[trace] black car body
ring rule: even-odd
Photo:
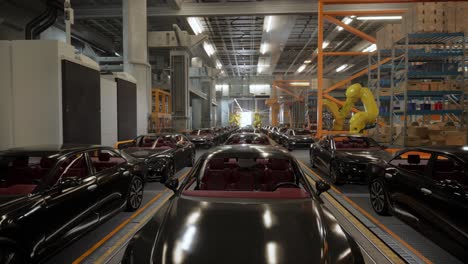
[[[122,150],[124,152],[129,155],[146,163],[148,171],[148,180],[157,180],[164,182],[175,174],[179,170],[188,166],[193,166],[195,159],[195,145],[188,140],[183,134],[149,134],[137,137],[134,141],[132,145],[127,145],[127,148]]]
[[[187,136],[191,142],[195,144],[198,148],[198,146],[202,146],[208,148],[215,146],[223,142],[218,134],[212,129],[196,129],[189,133]]]
[[[280,140],[279,140],[283,146],[289,150],[292,150],[300,148],[310,148],[311,144],[315,142],[314,136],[312,135],[312,131],[306,129],[302,129],[298,128],[299,129],[289,129],[284,133],[280,136]]]
[[[346,182],[355,183],[368,183],[368,178],[366,174],[367,167],[370,162],[383,161],[387,161],[393,156],[383,149],[385,148],[380,145],[371,138],[355,135],[327,135],[317,142],[312,144],[309,152],[310,162],[312,167],[317,166],[329,173],[331,179],[334,184],[342,184]]]
[[[353,239],[342,229],[328,210],[322,206],[322,202],[308,182],[295,159],[284,150],[275,147],[253,146],[222,146],[200,157],[195,168],[178,188],[177,178],[169,185],[176,193],[135,236],[129,244],[122,263],[291,263],[364,263],[359,248]]]
[[[223,144],[226,145],[239,145],[244,144],[263,145],[271,145],[269,138],[265,135],[264,134],[250,133],[237,133],[232,135],[228,138],[228,140]]]
[[[276,128],[270,133],[270,137],[275,141],[280,144],[281,144],[281,136],[289,129],[285,127],[279,127],[281,128]]]
[[[387,163],[373,163],[368,171],[370,179],[369,187],[371,203],[376,213],[383,215],[390,213],[397,216],[413,225],[440,245],[461,259],[464,263],[468,263],[468,147],[425,147],[423,148],[411,148],[400,151]]]
[[[3,263],[38,263],[54,252],[111,217],[123,209],[135,210],[141,205],[144,184],[142,172],[142,164],[129,162],[118,153],[111,148],[95,146],[70,147],[64,146],[40,146],[42,147],[20,148],[0,152],[0,213],[2,217],[0,224],[0,258]],[[9,256],[14,258],[8,262]]]

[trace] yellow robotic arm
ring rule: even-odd
[[[343,130],[344,119],[348,116],[357,101],[361,100],[364,106],[365,112],[359,112],[353,115],[350,121],[350,133],[356,134],[360,133],[364,130],[369,126],[374,125],[378,116],[379,112],[377,104],[373,95],[371,91],[367,88],[363,87],[359,84],[352,84],[346,91],[346,101],[341,110],[337,110],[339,109],[337,104],[328,100],[324,100],[324,106],[328,108],[331,111],[335,118],[333,130]]]

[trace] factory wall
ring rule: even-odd
[[[0,150],[8,148],[13,145],[12,114],[12,102],[13,98],[12,93],[12,88],[11,84],[12,80],[11,57],[10,46],[9,42],[0,42],[0,99]]]

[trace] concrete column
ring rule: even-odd
[[[202,102],[204,99],[197,97],[192,97],[191,101],[192,103],[192,127],[193,129],[202,128],[202,118],[200,113],[202,112]]]
[[[148,127],[148,117],[150,113],[151,99],[151,67],[148,61],[147,28],[147,0],[123,0],[123,39],[124,71],[132,75],[137,81],[137,134],[143,134],[147,133]]]
[[[189,100],[190,96],[189,85],[189,71],[190,57],[187,51],[181,50],[174,50],[170,52],[172,73],[171,78],[172,113],[173,127],[177,132],[181,132],[189,128]],[[192,116],[195,117],[201,113],[196,112],[195,108],[192,104]],[[195,123],[191,123],[193,128],[197,128]]]
[[[214,126],[213,125],[212,121],[215,119],[213,118],[214,110],[212,100],[214,96],[213,85],[213,80],[209,79],[203,79],[201,83],[202,90],[207,96],[207,100],[203,100],[202,105],[202,113],[201,111],[202,121],[201,119],[202,124],[201,125],[206,128]]]

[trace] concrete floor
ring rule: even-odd
[[[369,202],[367,186],[347,184],[339,187],[339,190],[366,211],[421,253],[427,258],[434,263],[461,263],[451,255],[429,240],[409,226],[395,217],[383,217],[374,213]],[[48,264],[65,263],[71,263],[85,253],[85,252],[132,215],[132,213],[125,212],[121,212],[110,220],[84,236],[78,240],[69,245],[47,261]],[[147,203],[153,198],[164,191],[165,187],[159,183],[148,183],[145,189],[143,205]],[[292,153],[298,160],[308,165],[309,159],[307,150],[295,150]],[[201,149],[197,151],[197,158],[204,153],[209,150]],[[177,173],[177,177],[182,175],[190,169],[186,168]],[[315,172],[326,179],[326,175],[314,168]],[[86,263],[93,263],[92,259]]]

